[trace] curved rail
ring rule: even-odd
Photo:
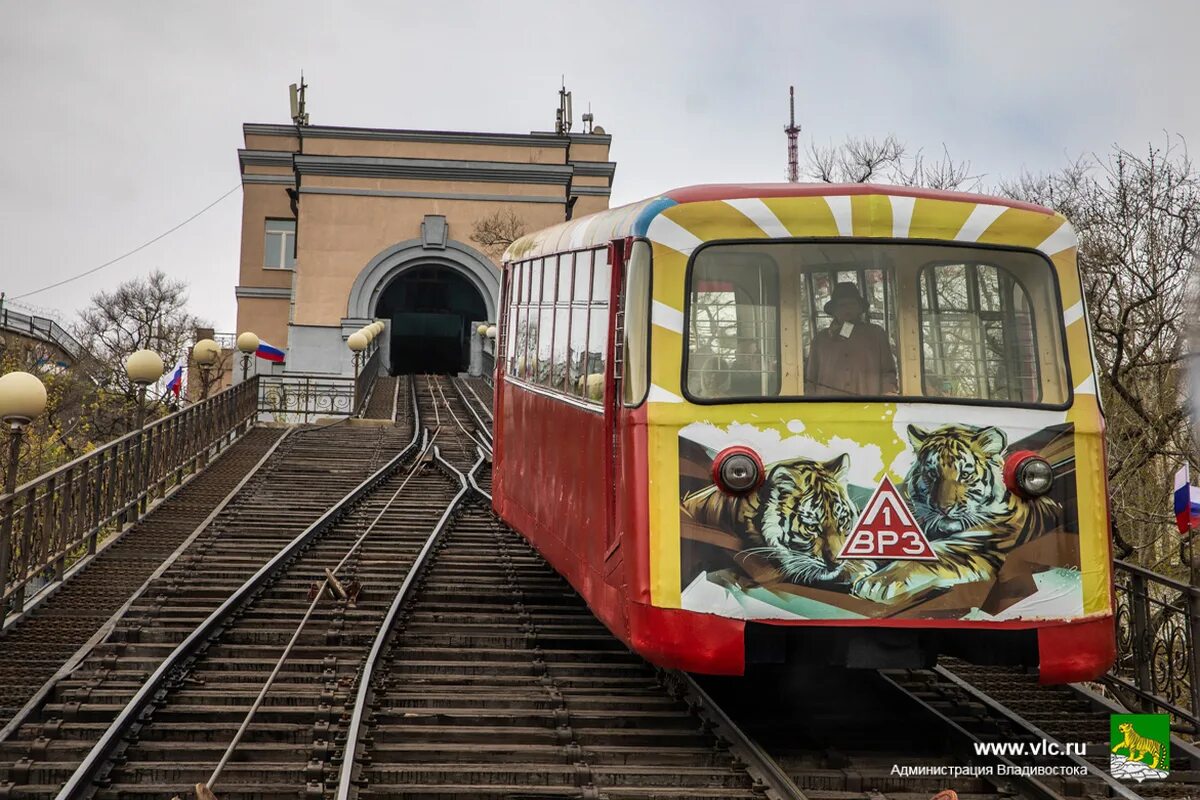
[[[414,451],[419,440],[419,419],[414,417],[413,434],[409,444],[378,470],[355,487],[284,547],[236,590],[172,651],[132,697],[57,794],[57,800],[73,800],[87,796],[94,790],[96,781],[107,768],[111,768],[113,758],[126,740],[139,729],[152,708],[163,701],[169,683],[185,671],[214,636],[219,635],[229,618],[246,607],[259,590],[280,574],[292,559],[313,540],[331,528],[359,501],[395,472]],[[414,416],[418,413],[414,394]]]
[[[337,797],[341,800],[351,797],[356,769],[359,765],[358,752],[361,742],[364,718],[369,701],[378,661],[394,631],[396,619],[410,595],[412,588],[445,530],[453,514],[470,489],[465,476],[449,462],[442,458],[439,449],[434,447],[434,458],[458,480],[461,488],[448,505],[405,576],[384,618],[360,673],[354,708],[347,730],[347,737],[339,772]],[[471,476],[483,461],[482,455],[470,472]]]
[[[491,431],[491,422],[485,423],[476,410],[477,405],[482,407],[482,403],[478,401],[478,397],[475,398],[476,402],[470,401],[464,393],[461,380],[453,377],[450,382],[454,390],[473,421],[482,444],[490,455],[492,449],[493,439]],[[471,389],[468,384],[467,389]]]

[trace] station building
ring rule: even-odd
[[[242,237],[237,300],[237,330],[253,330],[262,340],[286,350],[285,364],[257,363],[259,372],[349,375],[354,368],[345,338],[375,318],[388,323],[381,345],[381,368],[391,373],[467,371],[480,337],[471,334],[479,323],[496,321],[500,283],[497,252],[488,253],[472,238],[482,220],[514,218],[528,232],[607,208],[616,164],[608,160],[611,137],[603,132],[513,134],[246,123],[243,127],[245,147],[238,151],[243,193]]]

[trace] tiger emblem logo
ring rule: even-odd
[[[929,431],[910,424],[906,432],[916,454],[905,481],[910,505],[939,560],[926,562],[896,561],[857,581],[852,592],[858,596],[880,602],[892,602],[922,590],[994,578],[1005,556],[1013,548],[1056,527],[1063,509],[1050,497],[1027,499],[1011,492],[1003,480],[1003,453],[1007,445],[1006,433],[993,426],[948,425]]]
[[[838,561],[837,556],[858,513],[845,488],[844,479],[850,463],[847,453],[824,462],[801,458],[776,463],[766,467],[766,478],[757,490],[743,496],[731,497],[713,485],[685,497],[682,502],[683,510],[699,523],[740,533],[750,544],[739,556],[757,555],[777,566],[781,578],[796,584],[847,591],[855,580],[875,568],[871,561]]]

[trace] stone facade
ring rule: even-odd
[[[353,365],[344,339],[356,329],[377,316],[389,322],[382,344],[383,367],[395,366],[391,348],[403,345],[404,314],[446,301],[413,299],[449,290],[428,287],[441,281],[459,295],[478,293],[474,322],[495,321],[500,282],[498,264],[470,239],[476,222],[499,211],[512,211],[528,232],[607,208],[615,164],[608,160],[611,137],[605,134],[506,134],[259,124],[246,124],[239,159],[244,191],[237,327],[287,351],[286,365],[274,365],[273,371],[350,375]],[[295,221],[294,266],[267,266],[267,221]],[[412,286],[388,289],[398,281]],[[260,372],[271,366],[258,360]]]

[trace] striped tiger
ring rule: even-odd
[[[1124,734],[1124,740],[1112,748],[1112,753],[1116,753],[1121,749],[1126,749],[1130,761],[1144,761],[1145,756],[1151,755],[1153,760],[1148,766],[1152,769],[1157,769],[1161,759],[1161,752],[1162,744],[1158,741],[1147,738],[1137,733],[1134,729],[1132,723],[1126,722],[1118,725],[1118,729]]]
[[[858,512],[845,489],[844,480],[850,461],[846,453],[824,462],[800,458],[767,465],[766,478],[757,490],[746,495],[731,497],[713,485],[683,498],[682,510],[699,523],[735,533],[751,545],[739,554],[764,557],[776,565],[782,578],[793,583],[847,591],[854,579],[875,568],[873,562],[855,560],[837,561],[838,556]]]
[[[1003,453],[1007,445],[1006,433],[994,426],[947,425],[928,431],[910,424],[906,430],[916,457],[907,475],[905,485],[913,512],[939,558],[936,562],[897,561],[859,580],[852,590],[855,595],[880,602],[894,602],[916,591],[994,578],[1005,555],[1012,549],[1058,526],[1063,511],[1058,503],[1049,497],[1026,499],[1009,491],[1003,479]]]

